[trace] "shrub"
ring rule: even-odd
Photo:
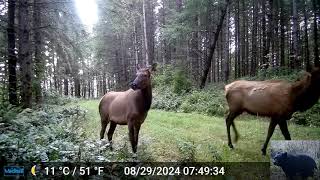
[[[160,109],[170,111],[179,111],[187,113],[196,112],[212,116],[214,115],[223,116],[226,111],[226,103],[223,91],[221,87],[217,86],[213,86],[209,88],[204,90],[194,90],[190,92],[186,92],[182,94],[177,94],[173,92],[168,88],[161,88],[160,91],[157,87],[154,91],[154,95],[152,104],[152,108],[156,109]]]
[[[222,159],[221,152],[220,152],[217,150],[218,148],[214,146],[209,144],[209,150],[212,156],[212,161],[215,162],[222,161]]]
[[[292,119],[296,124],[312,126],[320,127],[320,104],[319,102],[316,104],[311,108],[304,112],[298,112],[294,114]]]
[[[173,79],[173,92],[180,95],[181,94],[185,93],[190,91],[192,86],[191,81],[187,78],[187,74],[182,70],[178,70],[174,72]]]
[[[200,90],[196,90],[192,91],[189,95],[188,93],[183,100],[182,104],[180,108],[182,112],[187,112],[185,113],[193,112],[197,112],[208,115],[212,116],[214,115],[223,116],[226,110],[224,94],[223,91],[216,87],[214,87],[209,89],[198,91]]]
[[[73,101],[77,101],[77,98],[72,97],[68,96],[64,96],[59,94],[58,92],[52,91],[46,91],[48,92],[44,92],[44,103],[54,105],[64,105],[69,103]]]
[[[193,141],[191,142],[183,141],[179,141],[178,144],[178,146],[180,154],[180,160],[178,161],[183,162],[195,162],[196,158],[195,160],[196,147],[195,143]]]
[[[156,88],[160,90],[165,89],[169,89],[175,93],[180,95],[191,90],[192,86],[192,84],[188,77],[186,73],[183,69],[177,69],[172,66],[169,65],[162,68],[159,73],[157,73],[154,77],[153,84]]]
[[[174,70],[173,66],[167,65],[169,66],[162,67],[164,68],[159,68],[159,72],[157,72],[153,78],[153,85],[157,87],[158,88],[164,87],[168,87],[172,85],[173,79],[173,74]]]
[[[163,88],[160,92],[160,90],[155,90],[152,104],[152,108],[156,109],[160,109],[168,111],[177,111],[180,106],[182,102],[182,97],[174,93],[169,89],[168,88],[166,89]]]
[[[21,110],[20,108],[12,105],[5,101],[1,103],[0,104],[0,123],[7,122],[12,119],[14,119]]]
[[[83,131],[78,125],[79,121],[83,121],[85,117],[85,112],[78,107],[58,108],[55,106],[46,106],[36,111],[31,109],[25,109],[14,118],[4,124],[6,125],[0,127],[1,136],[0,137],[0,152],[1,156],[9,161],[61,161],[76,160],[79,149],[79,145],[78,145],[83,138]]]

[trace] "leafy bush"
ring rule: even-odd
[[[239,79],[252,80],[259,80],[276,79],[282,79],[291,81],[295,81],[298,77],[300,77],[302,71],[294,70],[290,69],[286,67],[280,67],[276,68],[271,68],[259,70],[256,76],[250,77],[246,76]]]
[[[163,88],[160,92],[160,90],[155,90],[152,104],[152,108],[156,109],[160,109],[168,111],[177,111],[180,106],[182,102],[182,96],[180,96],[174,93],[169,89],[167,89]]]
[[[169,89],[175,93],[180,95],[191,90],[192,86],[192,84],[186,73],[183,69],[177,69],[172,66],[166,66],[162,68],[159,73],[156,74],[153,81],[154,86],[155,86],[159,89]]]
[[[316,104],[311,108],[304,112],[298,112],[294,114],[292,119],[296,124],[312,126],[320,127],[320,104],[319,102]]]
[[[155,86],[153,99],[152,108],[157,109],[169,110],[173,111],[192,112],[197,112],[209,115],[224,115],[225,110],[224,103],[224,94],[222,90],[216,86],[205,90],[192,90],[192,84],[185,71],[181,69],[176,69],[172,66],[167,66],[160,69],[159,73],[156,74],[154,78],[153,85]]]
[[[170,87],[172,85],[173,79],[173,74],[174,70],[173,66],[166,66],[164,67],[159,69],[159,73],[158,71],[153,78],[153,85],[157,87],[157,88],[166,87]]]
[[[79,149],[79,144],[83,138],[83,132],[79,126],[78,128],[79,121],[85,120],[85,112],[78,107],[63,108],[51,107],[46,106],[37,111],[30,109],[26,109],[17,115],[15,119],[10,120],[0,127],[0,153],[2,157],[10,161],[61,161],[76,160]]]
[[[224,92],[218,88],[214,87],[216,88],[212,88],[204,90],[199,91],[197,90],[192,91],[191,93],[186,95],[182,103],[180,108],[182,112],[187,112],[185,113],[193,112],[197,112],[212,116],[214,115],[223,116],[226,111]]]
[[[221,152],[220,152],[217,150],[218,148],[210,144],[209,145],[209,149],[213,159],[212,160],[213,162],[217,162],[222,161],[222,157]]]
[[[173,79],[173,92],[177,94],[182,94],[190,91],[192,86],[191,81],[187,78],[187,74],[182,70],[178,70],[174,72]]]
[[[154,95],[153,99],[152,108],[156,109],[160,109],[168,111],[179,111],[187,113],[196,112],[212,116],[214,115],[223,116],[226,111],[226,103],[224,95],[222,88],[217,86],[212,87],[204,90],[194,90],[188,93],[184,93],[180,95],[173,92],[168,89],[162,88],[161,92],[157,89],[154,90]]]
[[[49,91],[44,93],[44,103],[54,105],[64,105],[69,103],[73,101],[77,101],[77,98],[72,97],[68,96],[64,96],[59,94],[58,92],[53,91]]]
[[[196,157],[195,156],[196,150],[196,146],[194,142],[180,141],[178,142],[178,146],[180,154],[180,161],[183,162],[195,162]]]
[[[16,107],[10,104],[6,101],[2,101],[4,102],[0,103],[0,123],[6,122],[10,120],[15,118],[16,116],[21,110],[19,107]]]

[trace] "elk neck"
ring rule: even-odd
[[[320,95],[320,90],[319,85],[318,85],[314,82],[312,82],[309,87],[304,90],[300,95],[296,97],[295,102],[295,108],[294,106],[295,111],[304,111],[310,108],[315,104],[318,102]]]
[[[152,90],[151,85],[149,85],[145,88],[140,90],[143,98],[143,109],[144,111],[148,111],[150,109],[152,101]]]

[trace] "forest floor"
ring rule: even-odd
[[[246,161],[250,162],[263,161],[269,161],[270,156],[270,143],[269,143],[267,156],[262,156],[260,149],[265,140],[269,123],[268,119],[254,117],[254,116],[243,115],[236,119],[235,123],[240,135],[239,141],[233,145],[236,147],[232,150],[227,146],[227,137],[224,117],[205,116],[200,114],[169,112],[158,110],[150,110],[147,117],[140,130],[137,159],[141,161],[156,161],[160,162],[175,161],[186,161],[207,162],[214,161],[235,162]],[[84,131],[85,139],[94,141],[99,139],[100,127],[101,129],[98,107],[99,100],[83,100],[76,103],[72,103],[67,106],[79,106],[83,109],[87,110],[86,120],[81,125]],[[289,129],[292,139],[297,140],[312,140],[319,139],[320,133],[319,128],[296,125],[289,122]],[[118,125],[113,137],[113,152],[122,151],[124,147],[126,152],[131,152],[131,147],[128,138],[128,131],[127,126],[120,126]],[[284,139],[278,126],[271,140],[282,140]],[[104,151],[111,151],[108,147]]]

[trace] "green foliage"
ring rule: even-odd
[[[280,68],[282,67],[277,67],[279,68],[271,68],[259,70],[256,76],[252,77],[243,77],[239,79],[254,80],[260,80],[281,79],[290,81],[294,81],[299,77],[301,76],[301,72],[297,70],[292,70],[286,67]]]
[[[179,108],[182,102],[183,96],[187,94],[191,89],[192,88],[191,81],[187,78],[187,74],[182,70],[180,69],[176,69],[175,70],[173,66],[167,66],[163,68],[162,68],[159,73],[158,73],[154,76],[153,85],[154,86],[155,86],[152,108],[177,111]]]
[[[224,93],[221,87],[217,86],[213,86],[209,88],[204,90],[194,90],[190,92],[179,94],[174,93],[170,88],[166,88],[162,87],[160,92],[160,90],[156,88],[154,91],[154,95],[153,99],[152,108],[156,109],[160,109],[172,111],[179,111],[187,113],[196,112],[212,116],[216,115],[221,116],[225,115],[226,109]]]
[[[220,89],[216,87],[214,87],[209,89],[198,91],[200,90],[195,90],[193,91],[184,98],[180,108],[182,112],[187,112],[185,113],[193,112],[197,112],[208,115],[212,116],[215,115],[219,116],[223,116],[226,111],[224,92]]]
[[[152,104],[152,108],[157,109],[162,109],[168,111],[177,111],[180,106],[182,102],[182,96],[176,94],[171,91],[170,89],[162,88],[162,90],[157,90],[153,93],[154,95]]]
[[[85,112],[78,107],[58,108],[55,106],[46,106],[36,111],[27,108],[17,115],[15,119],[11,119],[2,126],[0,128],[1,133],[0,142],[0,154],[6,159],[10,161],[61,161],[76,160],[79,147],[78,143],[83,139],[83,131],[79,126],[79,122],[85,120]]]
[[[19,107],[16,107],[10,104],[6,101],[4,101],[0,103],[0,123],[9,121],[10,120],[15,118],[16,116],[21,110]]]
[[[192,86],[191,81],[187,78],[187,74],[182,70],[178,70],[174,72],[173,79],[173,92],[177,94],[182,94],[190,91]]]
[[[221,151],[220,153],[218,149],[218,148],[210,144],[209,145],[208,149],[209,149],[211,156],[212,154],[212,158],[213,160],[211,161],[215,162],[218,161],[222,161]]]
[[[173,74],[174,70],[173,66],[168,65],[158,70],[160,72],[158,72],[154,75],[153,80],[152,82],[154,86],[159,89],[164,88],[171,87],[173,80]]]
[[[59,94],[58,92],[52,91],[48,91],[44,93],[44,101],[46,104],[55,105],[65,105],[74,101],[77,101],[77,98],[72,97],[68,96],[64,96]]]
[[[292,120],[297,124],[311,126],[320,127],[320,102],[319,102],[316,104],[311,108],[304,112],[298,112],[294,114]]]
[[[155,86],[159,89],[169,89],[173,91],[175,93],[180,95],[191,90],[192,86],[191,80],[188,77],[187,73],[183,70],[179,68],[178,69],[173,67],[174,66],[166,66],[161,69],[160,72],[155,75],[153,80],[154,86]]]
[[[195,154],[196,152],[196,146],[194,142],[183,141],[179,141],[178,144],[178,146],[180,154],[180,161],[183,162],[195,162],[196,160]]]

